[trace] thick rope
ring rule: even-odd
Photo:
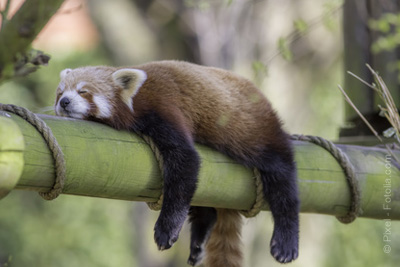
[[[0,110],[1,110],[13,113],[19,116],[30,123],[32,125],[40,132],[47,144],[52,154],[54,160],[56,173],[56,177],[55,182],[52,188],[47,192],[39,192],[39,195],[43,198],[47,200],[52,200],[58,197],[62,192],[63,187],[66,176],[66,169],[64,157],[62,150],[53,134],[51,130],[42,119],[41,119],[35,114],[25,108],[9,104],[0,104]]]
[[[254,177],[256,189],[256,198],[254,203],[252,207],[248,210],[241,210],[240,213],[244,216],[248,218],[255,217],[261,210],[264,200],[263,186],[262,184],[261,175],[258,169],[254,167],[253,171],[255,176]]]
[[[162,176],[163,176],[163,159],[161,153],[151,138],[145,135],[138,133],[143,139],[150,147],[154,154],[158,163]],[[158,211],[161,210],[164,195],[163,192],[163,180],[161,180],[161,187],[162,185],[161,193],[157,201],[153,202],[147,202],[148,207],[152,210]]]
[[[304,135],[292,135],[291,139],[296,140],[305,141],[313,143],[322,147],[326,150],[330,152],[340,165],[344,171],[349,186],[351,197],[351,202],[350,207],[347,214],[343,216],[337,216],[338,220],[343,223],[350,223],[354,221],[358,216],[361,212],[361,192],[354,168],[347,156],[333,143],[323,138],[314,136]]]

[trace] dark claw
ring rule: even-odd
[[[172,246],[178,238],[178,235],[174,235],[163,231],[158,227],[156,225],[155,230],[154,238],[159,250],[162,251],[171,248]]]
[[[286,235],[279,231],[274,231],[273,237],[271,241],[271,254],[278,262],[283,263],[288,263],[298,258],[298,239],[297,235],[286,237],[283,236]]]

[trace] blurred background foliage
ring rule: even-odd
[[[400,45],[400,14],[388,13],[383,15],[378,19],[373,19],[369,21],[369,27],[374,30],[380,33],[381,35],[373,44],[371,48],[373,53],[378,54],[384,51],[396,51]],[[396,70],[400,72],[400,60],[395,60],[397,61],[392,62],[388,67],[392,70]],[[400,75],[398,75],[398,80],[400,83]]]
[[[133,65],[152,60],[177,59],[230,69],[254,81],[264,91],[280,114],[289,132],[318,135],[331,139],[337,138],[339,128],[343,122],[343,99],[335,86],[343,80],[343,49],[341,17],[342,0],[315,1],[309,0],[227,0],[223,1],[201,0],[67,0],[34,43],[34,47],[51,55],[50,64],[27,77],[7,82],[0,86],[0,102],[21,105],[39,113],[53,114],[52,107],[61,69],[86,65]],[[0,201],[0,266],[88,266],[184,266],[189,252],[188,226],[184,227],[178,242],[168,251],[158,252],[153,241],[153,226],[159,213],[148,210],[146,204],[64,195],[53,201],[46,202],[33,192],[15,191]],[[300,258],[290,266],[396,266],[400,259],[400,224],[391,221],[390,232],[392,250],[388,255],[383,252],[383,235],[386,231],[385,222],[380,220],[359,219],[350,225],[340,224],[334,217],[308,214],[301,214],[301,227]],[[281,266],[273,260],[269,253],[269,242],[272,232],[272,219],[267,211],[246,222],[243,232],[246,266]],[[398,14],[396,20],[392,17],[386,18],[389,27],[398,27]],[[371,26],[385,31],[388,26],[381,22],[371,22]],[[16,10],[21,1],[12,1],[12,9]],[[398,35],[391,42],[399,46]],[[376,50],[385,48],[377,44]],[[2,9],[5,1],[0,1]]]

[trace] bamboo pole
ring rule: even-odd
[[[1,112],[3,116],[0,115],[0,199],[8,194],[17,184],[22,172],[24,164],[23,151],[24,153],[24,139],[22,134],[17,124],[13,120],[3,117],[6,113]]]
[[[161,191],[161,176],[156,159],[147,144],[135,134],[116,130],[98,123],[72,119],[41,115],[42,119],[49,125],[62,148],[65,156],[67,168],[67,178],[64,189],[65,194],[77,195],[136,201],[156,201]],[[295,146],[302,212],[336,215],[345,215],[350,205],[350,192],[342,169],[333,157],[321,147],[309,143],[296,141]],[[394,193],[400,190],[400,173],[399,168],[386,151],[381,148],[340,145],[355,167],[362,194],[362,217],[392,219],[400,220],[400,198]],[[195,145],[202,159],[202,163],[197,191],[193,199],[193,205],[238,209],[250,209],[255,198],[255,188],[252,171],[233,161],[227,157],[205,146]],[[49,190],[54,182],[54,167],[52,157],[42,137],[31,125],[19,117],[11,114],[11,118],[2,117],[0,121],[0,129],[18,132],[12,124],[17,125],[24,138],[25,149],[19,148],[18,153],[23,154],[24,166],[15,188],[19,190],[31,190],[43,192]],[[8,139],[0,138],[0,158],[7,156]],[[5,186],[0,178],[0,189]],[[267,210],[269,206],[265,204],[262,209]]]

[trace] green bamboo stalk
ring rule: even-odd
[[[77,195],[136,201],[156,201],[161,191],[161,176],[157,162],[149,146],[137,135],[123,131],[118,131],[101,124],[86,121],[42,115],[42,119],[49,125],[63,150],[67,166],[67,177],[64,189],[65,194]],[[350,204],[350,193],[342,168],[328,152],[319,146],[304,142],[294,141],[302,212],[326,214],[338,216],[346,214]],[[384,148],[340,145],[355,167],[362,194],[362,217],[391,219],[400,220],[400,199],[393,194],[400,189],[400,171]],[[195,145],[202,161],[197,192],[193,199],[193,205],[238,209],[249,209],[253,204],[256,191],[253,172],[218,152],[201,145]],[[15,189],[22,190],[31,190],[43,192],[49,190],[54,182],[54,164],[48,148],[40,134],[28,123],[19,117],[11,114],[11,118],[0,119],[0,129],[10,127],[8,121],[12,120],[19,128],[23,136],[25,147],[23,154],[24,162],[23,170]],[[2,148],[7,147],[9,140],[1,138],[0,143],[0,158],[8,152]],[[267,210],[269,205],[265,204],[262,209]],[[0,179],[0,188],[4,187]],[[399,151],[395,151],[396,155],[400,155]]]
[[[3,116],[7,113],[0,111],[0,199],[7,195],[17,184],[18,180],[21,176],[24,165],[24,138],[17,124],[12,120]]]

